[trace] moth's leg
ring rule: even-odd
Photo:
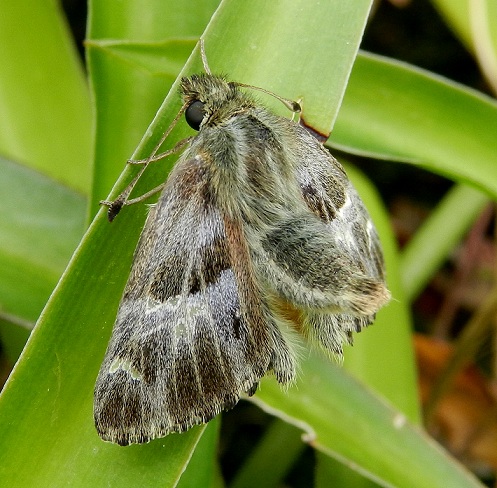
[[[151,162],[156,161],[176,152],[180,149],[192,139],[192,137],[189,137],[177,143],[172,149],[158,155],[157,156],[157,152],[171,132],[186,109],[187,105],[185,102],[167,129],[163,134],[158,142],[154,148],[150,156],[144,159],[138,160],[127,160],[128,164],[144,164],[146,165]]]
[[[184,103],[167,130],[163,134],[153,150],[150,156],[141,160],[128,160],[127,164],[143,164],[142,168],[139,172],[116,199],[112,201],[104,200],[99,204],[108,206],[108,220],[111,221],[118,215],[123,206],[132,204],[141,201],[162,189],[163,185],[158,186],[141,197],[130,200],[128,198],[136,184],[150,163],[164,158],[175,153],[181,149],[192,140],[191,136],[180,141],[171,149],[160,154],[156,154],[175,126],[187,107],[187,103]]]
[[[140,178],[147,168],[149,163],[157,161],[177,152],[180,150],[191,141],[193,137],[188,137],[178,142],[172,149],[159,154],[155,154],[158,145],[150,157],[140,160],[128,160],[128,164],[142,164],[143,166],[138,173],[117,198],[111,201],[107,200],[101,200],[99,204],[108,206],[108,219],[111,223],[114,219],[124,206],[131,205],[145,200],[154,194],[159,192],[164,188],[164,183],[136,198],[132,199],[128,199],[129,196]]]
[[[135,160],[131,159],[126,162],[129,164],[137,165],[142,164],[146,164],[157,161],[177,152],[190,142],[195,136],[190,136],[180,141],[171,149],[166,151],[159,154],[155,154],[158,149],[158,145],[154,150],[151,156],[143,159]],[[160,144],[162,144],[162,139]]]
[[[134,204],[145,200],[151,196],[161,191],[164,187],[166,183],[165,182],[140,196],[132,199],[127,198],[138,180],[146,168],[148,166],[144,166],[138,174],[119,197],[112,201],[100,201],[100,204],[108,206],[108,219],[111,223],[123,207]]]
[[[127,199],[129,195],[140,178],[148,166],[148,164],[144,164],[138,173],[116,199],[112,200],[105,200],[99,201],[100,205],[104,205],[108,207],[108,211],[107,215],[110,222],[112,222],[117,215],[119,213],[123,206],[129,204]]]

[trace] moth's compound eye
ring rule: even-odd
[[[198,100],[196,100],[187,107],[185,113],[185,118],[189,126],[195,130],[198,131],[200,128],[201,123],[205,115],[204,108],[204,103]]]

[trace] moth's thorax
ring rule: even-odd
[[[203,166],[202,172],[206,180],[206,193],[214,204],[232,216],[240,217],[258,227],[287,212],[297,212],[306,209],[301,190],[295,177],[298,166],[306,156],[302,155],[300,145],[303,129],[289,119],[275,115],[257,103],[235,83],[229,82],[222,77],[204,74],[181,79],[184,101],[187,106],[197,101],[202,102],[204,115],[197,134],[190,147],[185,159],[194,159],[198,165]],[[305,148],[310,158],[312,153],[318,158],[322,158],[322,148],[317,140],[309,138]]]
[[[283,207],[288,207],[298,201],[302,201],[299,188],[295,180],[295,169],[297,162],[293,133],[295,124],[287,119],[279,117],[260,107],[246,107],[217,125],[203,125],[190,148],[190,157],[200,156],[207,169],[211,193],[218,205],[230,214],[242,214],[247,220],[258,220]]]

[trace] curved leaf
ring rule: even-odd
[[[0,154],[14,161],[20,162],[83,194],[88,193],[90,184],[91,134],[91,104],[82,66],[57,1],[22,2],[10,1],[2,2],[0,20],[0,62],[4,69],[0,70]]]
[[[317,449],[351,466],[380,485],[385,487],[420,488],[439,488],[442,479],[444,485],[453,488],[482,486],[474,476],[453,460],[441,449],[439,445],[420,429],[412,426],[404,416],[376,398],[366,389],[327,360],[312,354],[302,365],[302,373],[295,388],[286,393],[270,378],[263,380],[260,391],[253,401],[270,413],[278,416],[304,430],[307,442]],[[284,404],[284,411],[279,407]]]

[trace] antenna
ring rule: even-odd
[[[212,73],[208,64],[205,50],[205,46],[204,39],[200,37],[200,49],[201,57],[204,69],[207,74],[212,75]]]
[[[270,91],[260,87],[255,86],[237,82],[233,82],[236,86],[245,88],[249,88],[255,90],[260,91],[274,97],[275,98],[285,105],[285,107],[294,113],[300,113],[302,109],[299,102],[284,98]],[[212,75],[212,73],[208,64],[205,50],[205,46],[204,39],[200,37],[200,49],[201,57],[204,69],[207,74]]]
[[[285,105],[288,109],[294,113],[301,113],[301,104],[296,101],[291,100],[280,96],[270,91],[263,88],[251,85],[241,83],[237,82],[233,82],[240,87],[249,88],[255,90],[260,91],[274,97],[275,98]]]

